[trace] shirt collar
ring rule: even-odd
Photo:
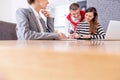
[[[80,22],[79,21],[81,17],[81,16],[78,18],[74,18],[72,15],[71,17],[72,21],[76,22]]]
[[[31,5],[30,7],[33,11],[33,12],[36,17],[40,17],[40,15]]]

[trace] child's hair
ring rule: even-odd
[[[91,34],[95,34],[97,30],[98,24],[98,14],[96,8],[93,7],[89,7],[85,12],[85,13],[89,12],[93,12],[94,17],[90,22],[90,30]]]

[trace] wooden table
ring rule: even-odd
[[[68,41],[63,40],[61,41],[41,41],[37,40],[35,41],[0,41],[0,80],[120,80],[120,41],[83,41],[85,40],[77,41],[72,40]]]

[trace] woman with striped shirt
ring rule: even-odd
[[[98,22],[98,14],[96,8],[92,7],[91,7],[87,9],[85,13],[85,21],[84,22],[80,22],[77,26],[76,32],[74,34],[74,38],[81,39],[104,39],[105,38],[105,34],[103,30],[103,29]]]

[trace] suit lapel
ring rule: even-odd
[[[38,22],[34,14],[34,13],[30,7],[29,9],[30,13],[33,20],[37,27],[38,31],[42,31],[41,30],[39,26]]]
[[[43,27],[43,29],[46,33],[46,28],[45,21],[41,18],[40,17],[40,21]]]

